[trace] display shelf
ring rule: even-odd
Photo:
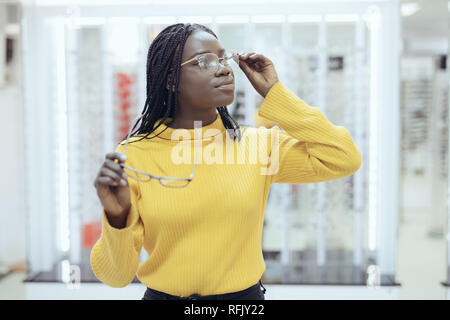
[[[353,252],[349,250],[327,250],[327,263],[322,267],[317,267],[315,262],[316,256],[315,250],[303,250],[305,251],[292,252],[294,261],[287,265],[280,262],[280,252],[274,251],[265,251],[264,253],[266,268],[262,281],[268,284],[290,284],[313,285],[345,285],[368,286],[368,274],[371,274],[367,269],[352,264],[353,258]],[[380,274],[377,283],[380,286],[400,286],[400,283],[396,281],[394,277]]]
[[[312,106],[318,107],[333,124],[347,128],[361,151],[363,158],[362,168],[352,176],[322,183],[301,185],[272,185],[266,209],[263,236],[263,253],[278,252],[279,262],[268,260],[267,273],[279,274],[279,268],[304,268],[296,278],[294,269],[282,283],[335,283],[362,284],[369,265],[379,265],[382,271],[381,277],[395,278],[395,253],[397,212],[395,166],[398,147],[396,143],[398,113],[397,106],[395,57],[388,53],[398,48],[398,8],[394,2],[367,2],[356,5],[343,1],[338,6],[304,1],[293,8],[282,1],[275,5],[253,7],[246,23],[229,21],[220,16],[222,4],[208,6],[192,4],[192,10],[200,9],[203,15],[213,17],[209,25],[217,34],[221,43],[230,51],[255,51],[263,53],[274,61],[281,81],[295,94]],[[28,71],[24,79],[26,119],[27,191],[30,276],[29,280],[57,278],[61,262],[80,266],[82,280],[93,280],[87,253],[99,235],[102,208],[92,184],[105,153],[111,152],[128,127],[127,120],[132,119],[142,110],[145,99],[145,60],[149,44],[164,27],[177,21],[186,12],[169,2],[155,9],[148,6],[131,5],[122,13],[128,17],[124,30],[134,30],[133,37],[120,36],[112,6],[100,11],[92,7],[81,7],[79,25],[66,23],[65,8],[24,7],[24,39],[30,49],[24,51],[24,65]],[[236,69],[236,98],[228,110],[243,125],[254,125],[254,117],[263,100],[242,73]],[[385,19],[386,25],[378,26],[369,21],[374,9]],[[329,16],[341,15],[346,18],[345,10],[351,10],[357,19],[329,20]],[[227,8],[226,15],[237,14],[248,4],[244,2],[240,8]],[[52,57],[62,57],[51,74],[45,72],[53,63]],[[266,15],[279,16],[279,11],[284,13],[283,19],[271,20]],[[61,246],[60,239],[69,237],[69,247]],[[61,149],[68,151],[66,159],[60,155]],[[65,116],[66,126],[57,123]],[[131,44],[123,47],[120,39]],[[140,259],[145,260],[148,255],[143,252]],[[84,19],[91,19],[89,24],[83,24]],[[382,56],[384,65],[377,64]],[[410,131],[422,130],[413,126]],[[60,52],[67,45],[65,55]]]

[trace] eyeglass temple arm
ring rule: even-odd
[[[192,61],[197,60],[197,57],[199,56],[195,57],[189,60],[184,62],[185,63],[180,64],[180,68],[181,67],[188,63]]]
[[[194,166],[193,171],[190,176],[189,179],[192,180],[194,176],[197,162],[197,158],[198,150],[200,148],[196,148],[194,163]]]
[[[123,168],[126,168],[132,171],[133,171],[155,178],[161,178],[175,180],[185,180],[185,178],[166,177],[157,176],[155,175],[151,175],[147,173],[141,171],[137,169],[127,166],[123,163],[118,164]],[[194,176],[196,167],[198,151],[199,148],[196,148],[195,158],[194,162],[194,166],[193,171],[190,176],[189,179],[192,180]],[[197,132],[198,132],[198,128],[195,128]]]
[[[133,125],[131,126],[129,131],[128,132],[124,148],[122,152],[122,154],[124,154],[125,155],[128,142],[129,138],[129,137],[131,133],[134,128],[134,127],[137,123],[143,116],[141,116],[143,115],[139,116],[133,121]]]

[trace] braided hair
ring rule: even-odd
[[[180,74],[180,67],[182,55],[186,40],[192,32],[198,30],[207,32],[211,34],[217,39],[216,33],[201,24],[179,23],[168,26],[161,31],[152,42],[149,48],[147,58],[147,77],[146,92],[147,96],[142,114],[131,130],[130,136],[144,134],[146,135],[140,140],[128,141],[131,143],[139,141],[143,139],[151,139],[157,137],[158,135],[148,138],[147,137],[154,131],[169,117],[174,119],[178,105],[178,89]],[[234,141],[237,137],[239,142],[241,138],[241,132],[240,127],[237,123],[230,115],[225,105],[217,108],[225,128]],[[175,80],[175,91],[166,88],[166,79],[169,79],[169,83],[168,88],[172,88]],[[155,124],[159,118],[161,120],[155,128]],[[140,121],[140,125],[133,133],[133,131]]]

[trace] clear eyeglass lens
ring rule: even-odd
[[[219,66],[219,58],[214,54],[205,54],[202,58],[200,65],[205,70],[209,72],[215,73],[218,70]],[[220,59],[222,64],[225,66],[229,66],[229,64],[228,59]],[[225,56],[225,58],[229,57],[230,56]]]
[[[131,170],[125,167],[123,167],[124,172],[131,178],[140,181],[147,181],[151,180],[151,177],[147,175],[143,174],[140,173],[133,170]]]
[[[189,184],[189,180],[176,180],[164,179],[160,179],[160,183],[164,186],[166,187],[170,187],[179,188],[187,186]]]

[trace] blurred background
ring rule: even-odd
[[[302,185],[274,184],[269,195],[263,232],[263,250],[267,268],[262,279],[267,290],[265,299],[450,299],[449,163],[449,75],[447,71],[450,3],[446,0],[300,1],[206,1],[60,0],[0,1],[0,132],[6,144],[0,162],[3,169],[0,185],[0,299],[140,299],[146,288],[136,279],[126,288],[111,288],[99,282],[92,273],[89,261],[90,250],[101,233],[101,208],[93,183],[106,153],[111,151],[128,130],[131,120],[142,111],[145,101],[146,54],[150,43],[163,28],[174,23],[186,22],[202,24],[212,29],[227,50],[260,52],[274,61],[281,82],[308,104],[319,107],[333,124],[346,127],[361,151],[363,164],[355,175],[333,181]],[[238,123],[270,127],[274,125],[256,116],[262,100],[239,68],[235,67],[235,100],[228,108]],[[143,249],[140,259],[145,261],[147,254]]]

